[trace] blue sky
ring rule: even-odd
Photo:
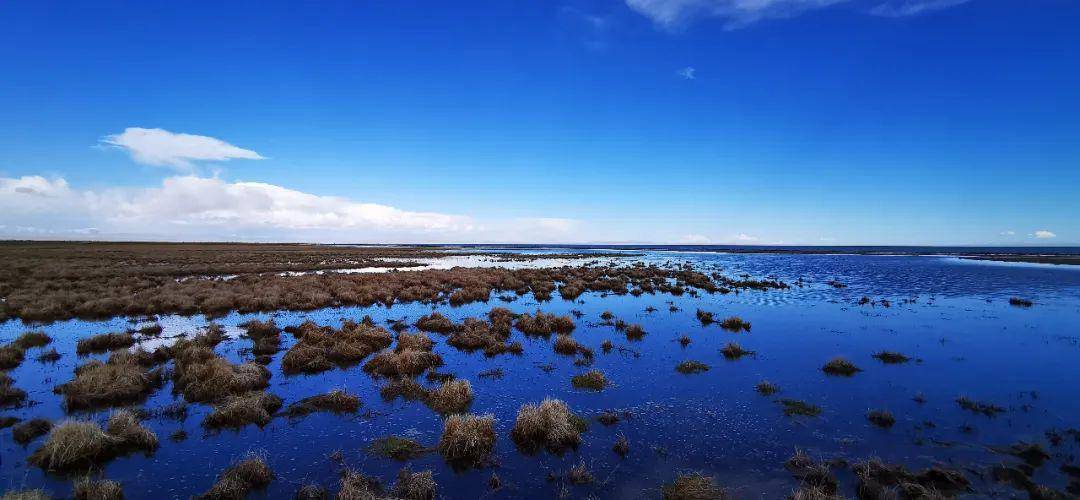
[[[1080,2],[1068,0],[630,0],[499,2],[4,2],[0,13],[0,237],[408,242],[657,242],[787,244],[1080,244],[1080,10]]]

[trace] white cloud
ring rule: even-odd
[[[1033,233],[1033,237],[1040,239],[1049,239],[1054,238],[1058,235],[1048,230],[1038,230]]]
[[[141,164],[170,168],[183,172],[190,172],[194,169],[195,161],[227,161],[231,159],[243,159],[260,160],[265,158],[254,151],[238,147],[216,138],[204,136],[172,132],[157,128],[151,129],[132,127],[119,134],[108,135],[100,140],[103,145],[120,148],[128,152],[133,160]]]
[[[498,242],[566,243],[586,241],[593,234],[576,218],[534,217],[479,220],[471,216],[407,210],[380,204],[362,202],[342,197],[317,195],[262,182],[229,182],[218,178],[182,175],[165,178],[159,186],[136,188],[74,189],[62,178],[47,178],[40,176],[0,177],[0,237],[13,238],[241,241],[269,241],[409,243]]]
[[[894,0],[878,5],[871,9],[870,13],[874,15],[889,17],[902,17],[913,16],[960,5],[966,3],[971,0]]]
[[[759,238],[754,236],[749,235],[742,233],[738,234],[733,239],[738,242],[755,242],[759,240]]]
[[[1003,231],[1000,233],[998,233],[1002,236],[1013,236],[1017,233],[1016,232],[1011,230],[1006,230],[1008,231]]]
[[[726,28],[733,29],[745,26],[762,19],[791,17],[808,10],[817,9],[844,2],[849,0],[625,0],[626,4],[635,11],[649,18],[659,27],[670,30],[677,30],[694,19],[709,17],[722,19]]]
[[[678,240],[678,243],[683,244],[709,244],[712,240],[708,237],[704,235],[698,234],[687,234]]]
[[[696,70],[692,67],[686,67],[681,69],[677,72],[678,76],[686,80],[693,80],[696,78],[695,74]]]

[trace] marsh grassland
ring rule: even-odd
[[[0,477],[6,498],[617,498],[711,499],[716,498],[1071,498],[1080,492],[1080,393],[1071,381],[1080,378],[1080,272],[1061,267],[997,264],[919,256],[766,254],[611,250],[267,245],[0,243]]]

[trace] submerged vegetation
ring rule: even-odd
[[[688,360],[680,363],[676,366],[676,371],[683,374],[696,374],[709,370],[710,368],[707,364],[694,360]]]

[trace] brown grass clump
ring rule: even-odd
[[[642,339],[646,333],[642,326],[638,324],[631,324],[625,327],[624,332],[627,339],[633,341]]]
[[[436,333],[449,334],[455,331],[458,327],[450,319],[438,312],[432,312],[431,314],[423,316],[417,320],[416,327],[421,330]]]
[[[696,316],[699,321],[703,326],[707,326],[715,322],[714,314],[711,312],[705,311],[701,309],[697,309]]]
[[[807,403],[803,401],[791,399],[783,399],[779,401],[784,408],[784,416],[806,416],[815,417],[821,414],[821,408],[815,405]]]
[[[518,446],[528,452],[534,452],[542,447],[553,453],[560,453],[569,448],[577,446],[581,442],[580,434],[586,430],[585,421],[571,412],[566,403],[557,399],[548,398],[537,404],[526,404],[521,406],[511,433],[512,438]]]
[[[761,394],[767,396],[771,395],[779,391],[779,387],[776,385],[766,380],[764,380],[755,385],[755,390]]]
[[[418,442],[411,439],[394,436],[386,436],[374,440],[367,450],[372,454],[401,461],[409,460],[421,456],[429,450]]]
[[[629,454],[630,450],[630,446],[628,440],[625,435],[619,434],[614,444],[613,443],[612,451],[621,457],[624,457]]]
[[[746,331],[750,331],[751,327],[750,323],[741,319],[740,317],[736,316],[726,318],[720,322],[720,326],[724,329],[735,332]]]
[[[301,417],[316,412],[330,412],[338,414],[349,413],[354,413],[360,408],[360,401],[358,396],[350,394],[344,390],[335,390],[324,394],[308,397],[289,405],[284,414],[290,417]]]
[[[282,369],[286,374],[307,373],[316,373],[328,370],[336,366],[343,368],[357,364],[372,353],[390,346],[393,340],[392,334],[385,329],[362,323],[346,322],[339,331],[326,328],[310,327],[301,329],[299,340],[282,358]]]
[[[271,374],[268,369],[255,363],[233,364],[213,352],[210,348],[200,345],[190,345],[177,352],[174,373],[174,391],[182,393],[188,402],[209,402],[221,400],[227,397],[267,388]]]
[[[11,343],[26,350],[36,347],[42,347],[52,342],[52,338],[45,333],[40,331],[30,331],[22,334]]]
[[[385,497],[385,493],[381,484],[378,478],[367,476],[358,471],[350,469],[344,469],[341,473],[339,491],[335,498],[339,500],[378,500]]]
[[[676,366],[676,371],[683,374],[696,374],[709,370],[710,368],[707,364],[694,360],[688,360],[680,363]]]
[[[568,335],[557,335],[554,344],[554,351],[557,353],[567,355],[575,355],[579,350],[584,349],[584,346]]]
[[[447,344],[465,352],[471,352],[482,349],[486,357],[493,357],[499,354],[506,353],[520,354],[523,350],[523,346],[518,342],[507,342],[510,335],[510,325],[513,319],[513,313],[501,308],[495,308],[489,314],[490,321],[473,318],[466,318],[461,326],[447,337]]]
[[[548,336],[554,333],[569,334],[576,328],[572,318],[568,316],[557,316],[553,314],[544,313],[540,311],[536,311],[535,316],[525,313],[518,316],[514,326],[520,331],[527,335]]]
[[[133,413],[122,409],[110,416],[106,432],[95,422],[68,420],[52,428],[44,444],[27,459],[29,463],[47,470],[55,470],[64,471],[87,468],[102,464],[120,455],[134,451],[152,452],[158,447],[158,441],[153,432],[140,425]]]
[[[843,357],[835,357],[827,362],[822,368],[825,373],[830,375],[845,376],[851,376],[862,370]]]
[[[76,352],[80,355],[102,352],[131,347],[135,342],[135,338],[131,333],[125,332],[119,333],[108,333],[96,335],[81,339],[77,343]]]
[[[10,343],[2,346],[0,346],[0,370],[10,370],[19,366],[25,358],[25,349],[14,343]]]
[[[107,461],[113,457],[116,449],[121,440],[117,437],[106,434],[97,423],[85,421],[65,421],[52,429],[45,443],[28,458],[28,462],[47,470],[66,470],[89,466]]]
[[[297,491],[294,496],[294,500],[327,500],[329,497],[329,493],[325,487],[316,483],[304,483]]]
[[[722,500],[728,498],[727,492],[716,483],[715,478],[696,473],[680,474],[674,481],[663,486],[662,495],[664,500]]]
[[[402,332],[398,334],[397,346],[396,344],[395,350],[411,349],[418,350],[429,351],[433,349],[434,343],[425,333],[421,332],[413,334]]]
[[[895,423],[895,417],[890,412],[883,410],[874,410],[867,413],[867,418],[870,422],[879,427],[886,428],[892,427]]]
[[[567,480],[572,484],[579,485],[594,483],[595,478],[589,469],[586,463],[582,460],[568,471],[566,475]]]
[[[42,351],[36,358],[37,361],[43,363],[54,363],[62,357],[60,353],[55,348],[51,348],[48,350]]]
[[[414,473],[407,467],[399,471],[397,479],[391,492],[392,496],[404,500],[434,500],[437,494],[437,484],[434,480],[432,471],[428,470]]]
[[[215,406],[213,411],[204,418],[202,425],[208,429],[229,428],[239,428],[252,423],[262,427],[270,422],[274,413],[282,407],[282,401],[278,396],[264,392],[251,392],[246,394],[229,397]]]
[[[610,383],[606,378],[604,374],[598,370],[591,370],[581,374],[574,375],[571,380],[572,386],[578,389],[586,389],[596,391],[601,391]]]
[[[244,459],[235,463],[223,471],[214,485],[199,498],[211,500],[242,499],[251,491],[265,488],[276,477],[262,457],[254,454],[250,454]]]
[[[801,482],[800,487],[791,497],[807,500],[830,500],[842,498],[835,495],[840,485],[827,464],[816,462],[801,450],[796,449],[795,454],[785,462],[785,467]]]
[[[19,423],[12,428],[13,440],[17,443],[24,446],[38,437],[48,434],[53,426],[50,421],[42,418],[36,418]]]
[[[119,482],[105,479],[97,480],[93,480],[88,477],[83,477],[75,481],[73,488],[73,495],[75,500],[122,500],[124,497],[122,488]]]
[[[754,353],[756,352],[743,349],[738,343],[730,342],[720,351],[727,360],[736,360],[746,355],[756,354]]]
[[[423,373],[426,369],[442,366],[444,360],[437,354],[429,351],[407,348],[391,351],[385,350],[380,352],[367,362],[363,367],[364,371],[374,376],[391,377],[413,377]]]
[[[132,450],[140,450],[150,453],[158,447],[158,438],[153,432],[142,425],[135,413],[130,410],[123,409],[112,412],[107,422],[106,431],[109,435],[119,438],[125,448]]]
[[[473,394],[470,381],[462,379],[457,379],[444,382],[441,386],[433,390],[429,391],[425,400],[426,404],[434,410],[442,414],[463,413],[467,411],[473,399]]]
[[[902,498],[950,498],[960,493],[970,491],[970,483],[963,474],[955,470],[933,467],[914,473],[908,471],[901,465],[887,465],[875,459],[863,463],[855,464],[853,469],[858,479],[858,498],[895,498],[898,491],[903,493]]]
[[[257,320],[252,320],[240,325],[246,329],[246,335],[253,340],[253,344],[252,353],[258,356],[267,356],[275,354],[280,350],[281,335],[281,330],[275,323],[272,318],[264,322]]]
[[[882,351],[871,355],[875,358],[886,364],[895,364],[908,362],[910,358],[899,352],[887,351]]]
[[[448,417],[444,422],[444,429],[438,445],[439,452],[447,461],[467,465],[476,465],[481,464],[487,460],[494,448],[496,436],[494,428],[494,417],[490,415],[477,416],[470,414],[455,414]]]
[[[21,389],[14,387],[14,381],[6,372],[0,371],[0,406],[6,407],[13,406],[19,406],[25,401],[27,396],[26,392]]]
[[[957,405],[962,409],[992,417],[1005,411],[1005,409],[991,403],[977,401],[964,396],[956,398]]]
[[[164,377],[161,369],[150,370],[138,363],[136,358],[127,351],[118,351],[119,355],[110,358],[108,362],[91,361],[77,368],[75,378],[67,383],[57,386],[55,391],[64,396],[64,403],[68,411],[80,410],[122,405],[137,401],[145,397],[162,384]]]

